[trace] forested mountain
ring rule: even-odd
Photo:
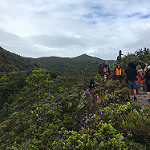
[[[16,71],[25,70],[31,68],[33,68],[33,66],[29,60],[28,59],[15,54],[3,49],[4,48],[0,47],[0,72],[7,72]]]
[[[92,70],[96,70],[100,63],[104,63],[102,62],[105,61],[99,58],[89,56],[85,54],[82,55],[74,58],[68,58],[52,57],[46,57],[34,59],[31,59],[32,62],[39,65],[42,68],[47,69],[60,75],[63,75],[65,73],[66,69],[72,74],[76,74],[80,72],[80,73],[86,68]],[[115,61],[111,60],[113,61],[109,61],[107,62],[112,63]]]
[[[99,58],[89,56],[85,54],[82,55],[74,58],[70,58],[52,57],[32,58],[20,57],[22,56],[17,55],[5,50],[1,47],[0,48],[0,71],[3,72],[9,72],[14,71],[25,70],[31,68],[36,68],[34,67],[46,69],[59,75],[64,75],[64,74],[67,69],[69,73],[74,74],[80,73],[86,68],[92,70],[96,70],[99,64],[104,62],[103,61],[103,60]],[[107,61],[111,64],[115,61],[111,60],[109,61]]]
[[[4,72],[0,74],[0,149],[21,150],[100,150],[116,150],[120,149],[139,150],[150,150],[150,103],[143,107],[141,100],[143,99],[138,99],[138,101],[132,101],[127,102],[126,99],[130,91],[129,90],[124,77],[122,82],[118,87],[113,78],[113,72],[106,84],[103,83],[103,78],[97,73],[99,72],[88,69],[83,69],[81,73],[72,75],[69,71],[65,71],[65,75],[61,76],[57,75],[47,70],[38,68],[31,68],[26,70],[9,72]],[[135,54],[130,54],[122,58],[121,63],[125,69],[127,62],[136,59],[149,63],[149,51],[145,54],[143,49],[139,55]],[[91,56],[83,55],[76,58],[71,58],[79,62],[91,60]],[[94,79],[96,88],[92,91],[88,91],[88,87],[90,79]],[[111,67],[112,72],[116,63],[115,62]],[[94,62],[95,58],[92,59],[93,63]]]

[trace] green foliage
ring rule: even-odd
[[[93,71],[96,71],[99,64],[103,63],[103,60],[99,58],[89,56],[85,54],[82,55],[74,58],[69,58],[51,57],[33,58],[28,58],[22,57],[16,54],[10,53],[11,52],[4,50],[1,46],[0,49],[0,54],[1,52],[0,59],[0,72],[5,72],[18,71],[36,68],[41,68],[46,69],[59,75],[64,75],[65,73],[66,67],[71,75],[77,74],[83,72],[84,69],[87,68]],[[111,60],[109,62],[110,64],[114,62],[115,61]]]
[[[108,80],[106,84],[105,85],[105,86],[108,90],[109,92],[113,92],[117,86],[114,80],[110,79],[111,80]]]
[[[97,131],[92,135],[89,134],[86,130],[82,129],[83,130],[79,132],[73,131],[69,131],[69,132],[65,130],[63,133],[63,137],[58,141],[53,142],[53,149],[63,149],[67,150],[72,149],[82,150],[87,149],[118,149],[123,148],[125,147],[125,143],[123,142],[124,138],[121,134],[117,134],[117,132],[110,124],[102,123]]]
[[[13,100],[16,94],[20,93],[22,89],[26,84],[25,82],[27,75],[28,77],[29,72],[27,71],[22,71],[20,72],[14,72],[6,74],[6,73],[1,75],[0,82],[0,109],[1,107],[0,112],[0,123],[10,112],[10,110],[8,108],[11,103],[13,103]]]
[[[37,69],[30,72],[16,72],[8,74],[3,74],[1,80],[2,89],[9,87],[10,83],[13,82],[16,84],[11,87],[11,92],[13,94],[6,95],[5,100],[3,95],[4,100],[0,101],[4,103],[1,110],[0,135],[0,144],[2,149],[10,148],[11,149],[23,149],[27,148],[26,143],[30,149],[37,149],[37,147],[43,147],[45,146],[50,148],[52,143],[60,138],[59,133],[60,129],[63,127],[68,130],[73,130],[74,117],[83,91],[81,89],[85,88],[86,84],[80,81],[84,80],[88,84],[90,77],[91,79],[90,72],[86,70],[87,75],[89,74],[88,78],[84,77],[85,73],[79,76],[79,79],[73,77],[68,75],[64,77],[60,77],[60,76],[53,78],[53,74],[48,71],[41,69]],[[40,137],[40,141],[35,140],[37,135],[36,126],[36,105],[37,97],[39,100],[39,123],[38,136]],[[11,96],[12,101],[8,105],[8,100]],[[0,92],[3,94],[3,91]]]
[[[94,83],[95,81],[95,85],[99,87],[103,85],[103,77],[101,75],[97,75],[96,77],[95,75],[95,80]]]
[[[147,143],[149,146],[150,132],[150,116],[149,118],[148,114],[150,111],[146,112],[145,113],[145,109],[144,112],[142,109],[140,110],[133,109],[133,111],[131,111],[128,115],[126,119],[128,129],[132,131],[133,133],[134,141],[135,141],[139,143]],[[132,121],[131,119],[132,117]]]
[[[13,82],[20,78],[20,82],[16,82],[17,87],[22,87],[14,95],[10,104],[4,103],[3,107],[1,110],[1,115],[2,119],[0,125],[0,148],[3,149],[64,149],[112,149],[124,149],[136,147],[144,148],[144,146],[148,147],[149,145],[148,141],[149,137],[149,109],[141,111],[141,105],[138,103],[127,103],[120,105],[120,101],[124,102],[125,97],[129,92],[128,88],[124,88],[119,91],[115,89],[115,82],[109,79],[106,86],[108,89],[105,94],[103,101],[103,105],[93,104],[85,104],[84,102],[80,103],[80,99],[84,99],[84,91],[80,89],[86,88],[90,79],[94,75],[88,70],[86,70],[81,74],[75,77],[66,72],[66,76],[62,77],[58,76],[52,79],[52,74],[48,71],[41,69],[36,69],[31,72],[21,73],[4,74],[1,79],[1,82],[4,86],[8,81]],[[78,108],[80,110],[85,109],[86,116],[88,117],[86,121],[90,126],[87,128],[80,131],[74,131],[74,119]],[[36,125],[36,103],[37,97],[39,100],[39,128],[37,134]],[[96,82],[98,83],[102,83],[102,78],[97,75]],[[107,98],[108,101],[107,106],[105,103]],[[39,139],[35,139],[38,134]],[[109,91],[110,86],[113,90]],[[8,95],[7,99],[10,99]]]
[[[145,64],[146,63],[150,64],[150,58],[149,60],[150,56],[150,52],[149,48],[143,48],[145,49],[141,49],[137,50],[134,54],[129,54],[126,56],[122,58],[122,62],[121,63],[123,67],[123,68],[127,68],[128,62],[131,61],[137,61],[139,65],[141,65],[144,70]]]
[[[130,93],[130,89],[126,87],[125,87],[120,90],[118,90],[114,92],[115,98],[117,101],[125,101],[125,100],[128,96]]]
[[[77,58],[61,60],[58,57],[55,63],[59,60],[58,66],[53,65],[51,69],[55,70],[60,69],[57,73],[60,71],[61,73],[65,72],[63,76],[59,76],[47,70],[41,69],[30,70],[6,73],[1,74],[0,79],[0,105],[1,103],[0,112],[0,149],[5,149],[20,150],[24,149],[43,150],[65,150],[75,149],[80,150],[91,149],[100,150],[110,149],[114,150],[121,149],[133,149],[131,150],[149,149],[150,147],[149,141],[150,137],[150,108],[143,108],[140,102],[126,102],[125,100],[130,92],[125,83],[123,78],[121,85],[117,86],[114,80],[110,77],[105,85],[103,83],[103,78],[87,67],[85,70],[85,62],[91,62],[91,57],[84,55]],[[90,93],[88,98],[85,91],[88,87],[89,82],[91,78],[95,78],[96,87],[101,87],[105,90],[103,95],[100,93],[96,93],[96,98],[101,102],[90,102],[90,97],[95,95]],[[130,55],[133,59],[137,54],[139,61],[141,56],[144,60],[148,60],[149,53],[148,55],[146,50],[144,53],[138,53],[134,55]],[[81,130],[75,130],[75,121],[76,117],[80,117],[81,126]],[[48,60],[41,58],[41,66],[50,67],[48,65],[49,59]],[[77,64],[78,65],[77,72],[78,72],[75,76],[73,70]],[[38,116],[39,114],[38,121],[36,117],[37,110],[36,108],[38,99]],[[127,60],[125,56],[122,60],[124,67]],[[92,58],[93,65],[96,65],[95,58]],[[75,114],[79,111],[81,111],[81,116]],[[68,67],[71,63],[72,68]],[[37,120],[38,122],[38,130],[37,127]]]
[[[1,46],[0,49],[0,72],[10,72],[15,71],[26,70],[32,68],[34,68],[34,64],[33,66],[32,63],[26,58],[20,56],[16,54],[10,53],[11,52],[4,50]]]
[[[135,52],[135,56],[139,58],[141,60],[143,60],[145,57],[146,56],[150,54],[150,50],[147,48],[142,49],[144,50],[141,49]]]
[[[40,67],[56,73],[59,75],[64,75],[65,73],[66,68],[67,68],[71,75],[72,75],[80,73],[86,68],[90,70],[96,71],[96,70],[99,65],[99,64],[103,63],[103,60],[98,58],[89,56],[85,54],[82,55],[74,58],[67,58],[53,57],[49,57],[33,59],[34,58],[30,59],[33,64],[38,64]],[[109,62],[111,63],[115,62],[110,60]]]

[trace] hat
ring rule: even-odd
[[[150,70],[150,64],[147,68],[147,70]]]

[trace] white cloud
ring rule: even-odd
[[[9,50],[24,56],[32,57],[53,56],[73,57],[85,53],[105,59],[116,59],[119,49],[122,49],[124,53],[130,52],[145,47],[150,47],[149,39],[150,37],[150,16],[150,0],[128,0],[124,1],[120,0],[78,0],[74,1],[66,0],[57,0],[53,1],[45,0],[32,0],[28,1],[24,0],[0,0],[0,8],[2,13],[0,13],[0,45]]]

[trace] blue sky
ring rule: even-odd
[[[73,57],[78,56],[84,53],[105,59],[116,59],[118,52],[121,49],[125,55],[129,52],[133,52],[144,47],[150,48],[150,41],[149,43],[150,35],[150,0],[86,0],[77,0],[73,1],[69,0],[29,0],[31,1],[23,0],[0,0],[0,7],[0,45],[4,48],[10,51],[26,57],[60,56],[61,57]]]

